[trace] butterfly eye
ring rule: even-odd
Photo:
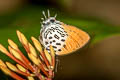
[[[52,23],[56,21],[53,19],[51,19],[50,22],[52,22]]]
[[[45,25],[45,23],[41,23],[44,25]]]

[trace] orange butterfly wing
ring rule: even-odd
[[[62,48],[60,52],[56,53],[58,55],[64,55],[69,54],[75,51],[80,48],[81,48],[89,41],[90,37],[87,33],[73,26],[68,25],[64,24],[62,24],[64,29],[68,34],[68,36],[65,42],[65,44],[63,48]]]

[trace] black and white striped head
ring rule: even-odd
[[[41,27],[44,27],[45,25],[45,27],[50,25],[53,24],[60,23],[60,21],[57,21],[56,18],[57,14],[56,13],[54,17],[51,17],[50,14],[49,9],[48,12],[47,17],[44,11],[42,12],[44,17],[45,18],[41,18],[42,22],[41,23]]]

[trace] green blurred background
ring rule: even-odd
[[[51,16],[53,16],[57,13],[58,14],[57,19],[67,24],[76,26],[77,27],[85,31],[89,34],[90,34],[91,38],[90,42],[83,48],[72,54],[65,56],[61,56],[59,57],[60,63],[58,67],[58,71],[55,74],[55,78],[54,80],[102,80],[120,80],[120,0],[0,0],[0,43],[2,44],[7,48],[8,44],[7,42],[8,38],[9,38],[16,42],[20,47],[23,52],[25,52],[18,40],[16,33],[16,30],[19,30],[25,34],[27,38],[31,41],[29,36],[35,36],[36,38],[39,36],[41,25],[40,26],[41,17],[43,17],[42,13],[43,9],[45,11],[50,10]],[[0,70],[0,80],[13,80],[11,77],[7,76],[2,72]],[[1,53],[0,54],[0,59],[1,59],[5,61],[10,61],[14,63],[14,61],[10,60],[7,56]]]

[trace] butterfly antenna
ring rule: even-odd
[[[42,12],[44,17],[45,17],[46,20],[47,18],[44,11]]]
[[[50,16],[50,12],[48,8],[48,19]]]
[[[54,18],[58,17],[57,16],[57,14],[55,14]]]

